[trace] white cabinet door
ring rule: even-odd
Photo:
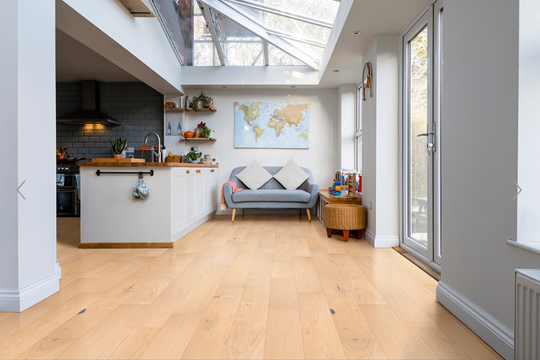
[[[186,183],[185,198],[185,202],[187,217],[187,222],[186,226],[189,226],[197,221],[197,198],[196,194],[197,188],[197,179],[195,169],[191,168],[184,170],[186,173]]]
[[[204,169],[195,169],[196,175],[196,199],[197,215],[197,219],[202,219],[205,215],[205,200],[209,195],[206,191],[204,184]]]
[[[212,209],[212,200],[211,179],[211,174],[210,169],[204,169],[203,171],[204,185],[204,191],[205,195],[204,200],[204,215],[207,215],[211,213]]]
[[[220,203],[221,199],[219,196],[220,194],[218,186],[218,178],[217,169],[211,169],[211,194],[211,211],[216,211],[218,208],[218,204]]]
[[[173,235],[181,231],[188,226],[188,217],[187,206],[188,202],[186,200],[188,177],[184,169],[174,169],[172,177],[171,192],[171,233]]]

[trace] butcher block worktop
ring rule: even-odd
[[[196,164],[188,163],[162,162],[132,162],[134,163],[126,162],[79,162],[78,165],[82,167],[86,167],[90,166],[97,167],[186,167],[209,168],[217,168],[219,165]]]

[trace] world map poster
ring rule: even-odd
[[[310,123],[309,103],[267,102],[234,102],[235,117],[235,148],[280,148],[309,149]]]

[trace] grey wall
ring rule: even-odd
[[[516,189],[518,137],[518,56],[519,2],[503,0],[455,0],[444,3],[444,49],[442,134],[442,280],[439,285],[452,290],[452,295],[471,308],[480,309],[484,318],[489,319],[499,331],[511,335],[513,327],[514,268],[520,266],[514,262],[514,249],[505,243],[506,238],[515,238],[517,206],[514,197]],[[483,329],[463,312],[461,306],[438,293],[438,299],[506,359],[512,357],[510,346]]]
[[[76,157],[94,158],[111,157],[111,147],[109,140],[114,141],[117,137],[128,138],[128,146],[137,149],[144,144],[144,137],[151,131],[158,133],[163,143],[163,97],[160,93],[143,83],[124,82],[126,83],[100,83],[101,107],[102,111],[120,121],[122,126],[94,128],[96,126],[72,125],[57,125],[57,147],[64,147],[68,149],[68,153]],[[82,83],[57,83],[56,106],[58,116],[82,110]],[[150,141],[152,146],[156,143],[155,136]]]

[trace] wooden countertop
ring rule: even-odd
[[[323,198],[328,201],[337,202],[342,202],[361,201],[362,199],[362,193],[356,193],[356,195],[351,195],[335,196],[331,195],[328,191],[328,189],[320,189],[319,191],[319,195]]]
[[[186,167],[209,168],[218,168],[218,165],[197,164],[187,163],[163,162],[147,162],[125,163],[119,163],[95,162],[79,162],[78,164],[81,168],[82,166],[86,167],[90,166],[95,167]]]

